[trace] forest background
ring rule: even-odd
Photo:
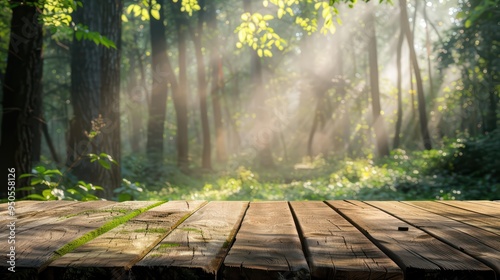
[[[0,70],[2,86],[0,165],[2,172],[14,173],[17,198],[91,200],[101,198],[124,200],[141,199],[298,200],[351,199],[500,199],[500,133],[497,128],[499,119],[500,13],[499,0],[405,0],[385,1],[255,0],[102,0],[74,1],[70,0],[14,1],[0,0]],[[1,195],[5,198],[11,194],[2,188]]]

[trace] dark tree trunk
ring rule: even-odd
[[[115,43],[117,49],[111,48],[103,48],[101,58],[101,79],[100,112],[105,123],[105,127],[100,135],[100,151],[112,156],[115,161],[120,162],[121,154],[120,129],[120,70],[121,48],[121,16],[123,5],[122,0],[101,0],[102,24],[102,34]],[[99,179],[101,186],[105,189],[106,197],[110,200],[113,196],[113,191],[121,186],[121,178],[120,167],[112,163],[109,170],[100,167]]]
[[[132,53],[130,56],[130,70],[128,74],[128,89],[127,91],[129,99],[128,106],[127,105],[130,127],[129,140],[130,142],[131,152],[135,154],[140,153],[140,144],[141,128],[142,128],[141,121],[141,110],[140,103],[142,98],[144,97],[143,92],[143,88],[139,86],[138,81],[137,75],[135,71],[136,67],[136,58]]]
[[[389,151],[387,135],[384,124],[383,117],[381,114],[380,95],[379,88],[378,59],[377,54],[377,46],[374,14],[371,12],[369,20],[369,25],[372,30],[369,39],[369,58],[371,97],[372,101],[373,123],[373,127],[375,132],[376,138],[377,148],[379,156],[383,157],[389,155]]]
[[[207,87],[205,65],[204,59],[202,51],[201,37],[203,33],[204,12],[205,0],[200,0],[199,3],[202,8],[198,13],[199,17],[197,26],[195,31],[191,32],[194,45],[197,64],[198,93],[202,128],[202,137],[203,141],[202,150],[202,168],[209,170],[211,169],[211,146],[207,102]]]
[[[173,99],[176,112],[177,128],[177,164],[181,170],[187,171],[189,164],[188,156],[189,157],[188,121],[187,98],[188,83],[187,82],[187,70],[186,59],[187,53],[186,38],[187,26],[183,14],[178,14],[174,15],[176,20],[176,29],[178,38],[179,80],[179,84],[176,90],[173,91]]]
[[[160,19],[156,20],[151,15],[150,20],[150,30],[152,54],[152,87],[151,100],[149,106],[149,112],[147,138],[146,151],[148,156],[152,163],[159,164],[163,159],[164,125],[166,114],[167,90],[167,76],[172,74],[168,69],[167,47],[166,42],[164,20],[164,0],[157,0],[157,4],[161,6],[160,13]]]
[[[399,148],[400,144],[400,138],[402,122],[403,115],[402,96],[402,68],[401,64],[402,53],[402,49],[404,38],[404,30],[400,27],[400,33],[398,38],[397,51],[397,109],[397,118],[395,127],[395,131],[393,147],[395,149]]]
[[[426,112],[426,106],[422,80],[420,70],[416,53],[414,46],[412,31],[411,32],[406,7],[406,0],[399,0],[401,10],[402,24],[402,28],[404,28],[410,51],[411,60],[415,74],[417,87],[418,107],[421,132],[425,149],[429,150],[432,149],[432,145],[430,135],[428,128],[428,124]]]
[[[497,93],[493,87],[491,87],[488,94],[489,102],[489,103],[486,120],[486,125],[485,132],[491,132],[497,129],[497,114],[498,100]]]
[[[0,162],[1,173],[6,180],[9,173],[8,169],[15,168],[16,187],[23,187],[30,183],[28,179],[18,179],[19,175],[26,173],[31,173],[32,161],[32,147],[35,130],[39,129],[40,121],[35,114],[40,111],[41,104],[40,91],[42,74],[42,27],[39,21],[39,10],[31,5],[18,5],[12,11],[11,27],[9,49],[7,60],[7,66],[4,79],[3,90],[2,110],[3,114],[1,128],[0,154],[2,155]],[[0,191],[2,197],[6,196],[7,188],[3,187]],[[11,1],[18,4],[23,1]],[[27,1],[32,5],[36,1]],[[24,195],[27,193],[18,193],[17,195]]]
[[[101,53],[100,49],[94,42],[87,40],[78,41],[74,36],[71,48],[71,102],[73,110],[73,116],[70,121],[67,145],[67,164],[79,180],[94,184],[99,185],[98,175],[98,165],[90,162],[87,158],[88,153],[98,153],[99,144],[96,139],[90,140],[88,134],[93,130],[92,125],[92,121],[98,118],[100,106],[101,62],[99,58]],[[100,31],[101,24],[100,17],[99,1],[87,1],[85,6],[76,10],[72,19],[76,22],[87,26],[91,31]]]
[[[210,50],[211,57],[210,58],[211,84],[210,95],[212,99],[212,105],[214,117],[215,141],[216,160],[221,163],[223,163],[227,160],[226,143],[226,130],[223,124],[221,105],[221,100],[220,96],[222,92],[223,82],[222,58],[220,57],[217,25],[216,16],[216,2],[211,0],[207,6],[207,25],[209,32],[211,49]]]

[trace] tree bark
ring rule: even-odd
[[[9,174],[14,173],[16,178],[16,187],[23,187],[29,184],[29,179],[19,179],[20,174],[31,173],[32,159],[32,148],[34,131],[39,128],[40,123],[35,114],[41,106],[40,96],[41,92],[42,65],[42,27],[39,21],[39,10],[32,5],[18,5],[12,9],[11,27],[9,49],[3,87],[2,114],[0,153],[2,157],[0,162],[1,173],[6,180]],[[3,188],[0,192],[1,196],[6,197],[7,188]],[[14,172],[8,172],[9,168],[15,168]],[[11,1],[18,4],[24,1]],[[26,1],[32,4],[37,1]]]
[[[397,118],[395,128],[395,132],[393,144],[393,149],[398,149],[400,145],[400,138],[402,122],[403,115],[402,96],[402,67],[401,63],[402,53],[402,49],[404,38],[404,31],[401,26],[400,33],[398,38],[397,51],[397,56],[396,60],[397,66]]]
[[[197,25],[195,31],[191,32],[194,45],[197,64],[197,70],[198,92],[200,110],[202,130],[202,168],[208,170],[212,169],[211,162],[211,145],[209,124],[207,102],[207,88],[205,64],[202,49],[201,38],[203,31],[204,13],[205,1],[201,0],[199,2],[201,9],[198,13],[199,16]]]
[[[187,171],[189,164],[189,153],[188,147],[189,144],[188,133],[187,88],[188,88],[187,77],[186,52],[187,52],[186,39],[187,26],[182,14],[174,15],[176,23],[176,29],[178,40],[179,78],[179,83],[177,89],[173,91],[173,99],[176,112],[177,128],[177,164],[181,170]]]
[[[426,112],[426,106],[422,80],[420,70],[416,53],[414,46],[412,31],[411,32],[406,7],[406,0],[399,0],[401,10],[402,24],[402,28],[404,28],[410,51],[411,60],[415,74],[417,86],[417,92],[418,106],[420,125],[421,132],[425,149],[429,150],[432,149],[432,145],[430,136],[428,128],[428,124]]]
[[[369,55],[370,81],[373,118],[373,125],[376,137],[377,148],[379,156],[383,157],[389,155],[389,149],[388,144],[387,135],[384,124],[383,117],[381,114],[380,95],[379,88],[379,78],[378,67],[377,46],[376,35],[375,22],[375,18],[372,12],[369,17],[369,25],[371,29],[371,33],[369,39],[369,47],[368,45]]]
[[[121,48],[121,16],[123,5],[122,0],[100,0],[102,20],[102,34],[115,43],[117,49],[111,48],[103,48],[101,55],[101,65],[100,112],[106,125],[99,136],[101,140],[99,149],[101,153],[103,152],[111,156],[119,163],[121,156],[120,125],[120,70]],[[99,175],[99,180],[101,185],[105,190],[106,198],[111,199],[114,194],[114,190],[120,187],[121,183],[121,178],[120,167],[115,164],[111,164],[111,168],[107,170],[101,167]]]
[[[220,56],[219,50],[218,34],[216,16],[216,2],[210,1],[207,7],[207,26],[210,32],[210,43],[211,47],[210,52],[211,55],[210,59],[211,85],[210,94],[212,101],[212,105],[214,117],[215,141],[216,160],[220,163],[223,163],[227,161],[226,143],[226,129],[224,129],[221,106],[221,100],[220,96],[222,92],[223,82],[222,58]]]
[[[146,150],[148,157],[154,165],[163,162],[164,124],[166,115],[167,87],[168,76],[173,74],[168,69],[168,64],[167,50],[164,21],[164,0],[157,0],[157,4],[160,5],[160,19],[156,20],[151,15],[150,20],[150,30],[152,54],[152,84],[151,101],[149,105],[149,112],[147,138]]]
[[[101,51],[99,47],[94,42],[87,40],[78,41],[74,36],[71,48],[71,102],[73,110],[73,115],[70,121],[67,145],[67,158],[66,163],[78,179],[93,184],[99,185],[98,175],[98,164],[90,162],[87,158],[88,153],[98,153],[98,146],[97,139],[90,141],[88,134],[93,130],[92,125],[92,121],[98,118],[100,107],[101,63],[100,59]],[[91,31],[101,31],[99,1],[87,1],[84,7],[78,9],[74,12],[73,19],[76,23],[86,25]]]

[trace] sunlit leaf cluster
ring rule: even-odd
[[[122,22],[128,22],[127,15],[134,16],[132,17],[139,18],[143,21],[149,20],[151,15],[154,19],[159,20],[160,18],[160,10],[161,6],[155,0],[151,1],[146,0],[142,0],[139,4],[130,4],[126,9],[126,16],[124,13],[122,16]]]
[[[181,6],[180,10],[187,13],[191,16],[194,10],[195,11],[199,11],[201,8],[197,0],[182,0],[181,2]],[[179,1],[177,0],[173,0],[174,3],[176,3]]]
[[[237,47],[241,48],[245,45],[249,46],[256,51],[259,56],[272,57],[272,50],[275,46],[279,51],[283,50],[286,43],[286,41],[270,27],[268,22],[275,17],[271,15],[263,15],[259,13],[244,13],[241,17],[242,23],[237,27],[235,31],[238,35],[239,42],[237,43]]]
[[[45,1],[41,1],[36,5],[43,11],[42,15],[42,19],[45,26],[51,26],[55,27],[62,26],[70,26],[72,19],[71,13],[79,7],[83,7],[82,1],[66,0],[47,0]]]

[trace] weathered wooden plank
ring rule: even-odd
[[[156,202],[144,202],[130,201],[128,202],[118,203],[95,209],[89,210],[75,214],[66,216],[60,216],[57,220],[51,219],[44,219],[43,223],[37,226],[24,231],[16,232],[16,270],[23,270],[26,275],[32,277],[45,268],[49,263],[73,248],[93,238],[93,234],[100,234],[96,230],[106,225],[110,229],[115,226],[117,226],[116,222],[120,222],[119,218],[136,213],[138,209],[157,204]],[[6,255],[2,255],[2,259],[0,263],[2,270],[7,265],[6,260]],[[2,242],[0,250],[6,250]]]
[[[51,202],[47,202],[38,206],[43,209],[45,206],[49,206],[47,210],[27,212],[21,215],[22,216],[16,220],[16,232],[19,233],[35,228],[41,225],[56,222],[64,217],[68,217],[72,215],[75,215],[81,212],[116,204],[116,202],[108,201],[104,201],[72,202],[68,203],[65,201],[60,203],[55,201]],[[60,204],[60,206],[56,205]]]
[[[287,202],[252,202],[249,207],[246,214],[241,227],[236,236],[235,242],[231,248],[224,262],[224,276],[228,279],[308,279],[310,274],[293,218]]]
[[[497,275],[500,275],[500,238],[496,235],[492,233],[448,218],[410,205],[398,202],[365,202],[401,219],[426,232],[434,237],[467,254],[481,261],[491,267]]]
[[[132,267],[132,274],[140,278],[153,279],[215,279],[223,260],[240,224],[249,202],[220,202],[211,202],[197,211],[176,228],[137,264]]]
[[[75,201],[33,201],[26,200],[22,201],[15,201],[14,207],[15,209],[15,218],[18,220],[46,212],[52,209],[66,206],[79,203]],[[0,206],[1,211],[0,212],[0,221],[7,219],[7,216],[9,216],[7,203],[5,203]]]
[[[437,201],[440,203],[446,204],[452,206],[479,213],[496,217],[500,217],[500,203],[492,201]]]
[[[495,276],[493,271],[482,263],[460,251],[455,249],[436,239],[427,233],[374,207],[358,201],[329,201],[328,203],[338,211],[348,220],[356,226],[404,270],[405,279],[490,279]]]
[[[205,201],[171,201],[141,214],[90,241],[51,263],[45,273],[46,278],[56,274],[58,279],[75,279],[75,275],[83,275],[87,278],[98,279],[122,279],[133,264],[141,259],[179,224],[206,203]]]
[[[410,202],[404,202],[421,208],[426,210],[449,218],[455,220],[480,228],[490,231],[500,236],[500,220],[497,215],[497,217],[482,214],[440,203],[433,201],[412,201]]]
[[[312,279],[403,279],[403,274],[400,268],[357,229],[325,203],[317,201],[309,202],[289,202],[297,221],[299,232],[309,265]]]

